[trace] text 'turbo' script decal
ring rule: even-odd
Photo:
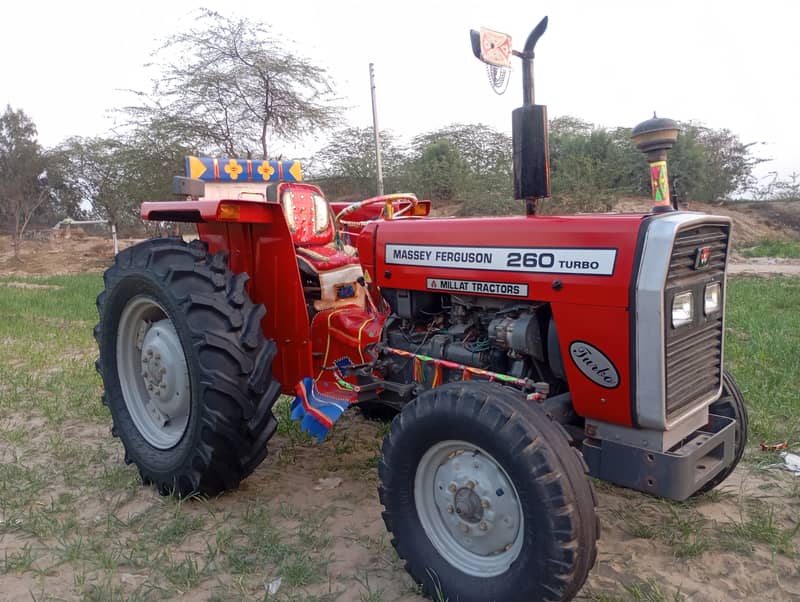
[[[582,341],[575,341],[570,344],[569,351],[571,359],[577,368],[589,379],[602,387],[611,389],[616,388],[619,384],[619,375],[614,365],[609,358],[598,349],[592,345]]]

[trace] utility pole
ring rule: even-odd
[[[377,171],[377,192],[378,196],[384,195],[383,183],[382,164],[380,138],[377,114],[376,95],[376,89],[374,77],[374,64],[370,62],[369,66],[371,93],[373,120],[374,140],[375,148]]]

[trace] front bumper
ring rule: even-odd
[[[708,424],[693,433],[669,451],[661,452],[611,440],[585,439],[583,443],[583,454],[592,476],[619,485],[662,497],[680,501],[688,498],[733,462],[735,441],[735,421],[726,417],[710,414]]]

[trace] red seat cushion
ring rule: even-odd
[[[330,270],[359,262],[358,257],[350,254],[343,250],[337,249],[335,245],[332,243],[327,245],[295,247],[296,252],[299,259],[303,260],[312,267],[317,272]]]

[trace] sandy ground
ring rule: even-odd
[[[772,258],[734,258],[729,265],[728,274],[764,276],[777,275],[800,276],[800,259]]]
[[[343,419],[323,445],[294,445],[279,435],[270,443],[270,456],[238,490],[206,503],[192,502],[194,511],[215,513],[234,523],[254,507],[267,507],[274,516],[273,526],[288,534],[299,527],[296,518],[284,514],[279,508],[324,510],[326,535],[330,536],[328,582],[305,588],[305,596],[325,595],[333,588],[338,602],[360,602],[366,599],[405,602],[423,601],[413,593],[413,583],[390,548],[376,494],[377,474],[368,461],[378,443],[377,426],[350,412]],[[598,486],[601,527],[598,561],[578,599],[599,600],[686,600],[695,601],[766,600],[778,602],[800,599],[800,576],[795,558],[773,552],[767,545],[739,541],[731,551],[716,546],[690,558],[680,558],[668,541],[669,533],[657,537],[641,536],[639,532],[669,520],[671,512],[690,512],[638,493],[602,484]],[[781,471],[757,472],[742,465],[719,490],[719,494],[692,507],[705,520],[702,529],[710,533],[731,528],[740,522],[744,498],[796,506],[797,478]],[[65,564],[52,566],[43,576],[29,572],[0,575],[0,601],[30,600],[31,592],[45,591],[71,598],[75,567]],[[151,488],[142,488],[115,514],[123,521],[132,521],[138,514],[146,514],[159,497]],[[110,440],[105,427],[65,424],[65,434],[104,445]],[[206,532],[187,537],[173,553],[201,555],[214,534]],[[145,569],[131,568],[115,577],[130,589],[146,584],[154,577]],[[664,597],[627,598],[624,588],[650,580]],[[214,582],[202,582],[179,598],[186,601],[207,600],[213,593]],[[0,537],[0,556],[20,551],[26,540],[15,536]],[[81,513],[81,522],[100,521],[105,510],[88,499]],[[383,592],[381,598],[365,598],[363,588],[353,585],[353,577],[368,575],[371,590]],[[350,447],[345,453],[333,451],[345,443]],[[9,460],[0,453],[0,462]]]

